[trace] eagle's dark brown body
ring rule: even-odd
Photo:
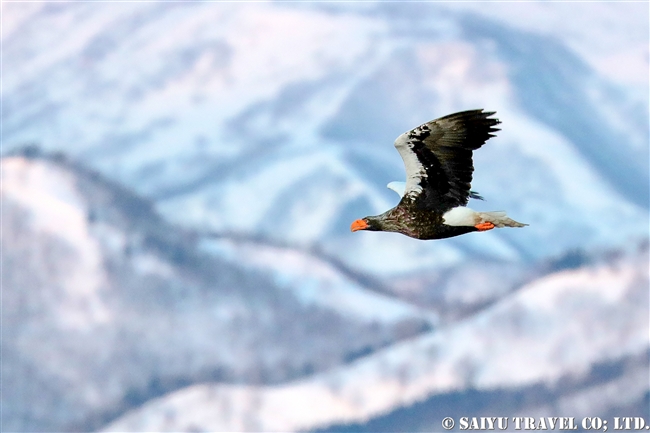
[[[498,227],[521,227],[525,225],[508,218],[505,212],[477,212],[465,207],[470,198],[482,198],[470,189],[473,171],[472,152],[482,146],[498,129],[499,120],[491,117],[494,113],[481,110],[470,110],[449,115],[424,124],[399,136],[394,143],[404,162],[407,176],[402,199],[397,206],[377,216],[370,216],[354,221],[351,227],[352,231],[363,230],[396,232],[418,239],[439,239],[452,237],[475,231],[483,231]]]
[[[398,205],[385,213],[377,217],[367,217],[372,226],[378,227],[379,231],[398,232],[410,237],[423,240],[440,239],[452,237],[479,230],[473,226],[451,226],[444,224],[443,218],[443,214],[439,212],[419,209],[414,201],[405,196]]]

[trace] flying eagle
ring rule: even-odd
[[[478,212],[466,207],[469,198],[482,199],[476,192],[469,190],[473,171],[472,152],[482,146],[498,129],[499,119],[489,117],[496,112],[485,112],[481,109],[458,112],[423,124],[399,136],[394,143],[403,160],[406,171],[406,182],[392,182],[387,185],[401,196],[401,200],[397,206],[377,216],[370,216],[353,221],[351,231],[363,230],[396,232],[418,239],[438,239],[452,237],[475,231],[486,231],[498,227],[522,227],[527,225],[510,219],[504,211]]]

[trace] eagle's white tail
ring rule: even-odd
[[[450,210],[443,215],[445,225],[458,226],[475,226],[479,224],[490,223],[499,228],[506,227],[523,227],[528,225],[526,224],[520,223],[509,218],[504,211],[478,212],[466,207],[457,207]]]
[[[516,221],[512,219],[507,216],[505,211],[492,211],[490,212],[476,212],[480,219],[480,223],[491,222],[496,228],[509,227],[523,227],[528,225]]]

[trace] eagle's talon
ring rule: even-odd
[[[480,231],[485,231],[493,229],[495,226],[493,223],[489,222],[486,222],[475,225],[475,227]]]

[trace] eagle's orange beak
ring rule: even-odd
[[[367,229],[369,226],[365,220],[361,219],[357,219],[359,220],[356,220],[352,223],[350,228],[352,232],[356,232],[355,231]]]

